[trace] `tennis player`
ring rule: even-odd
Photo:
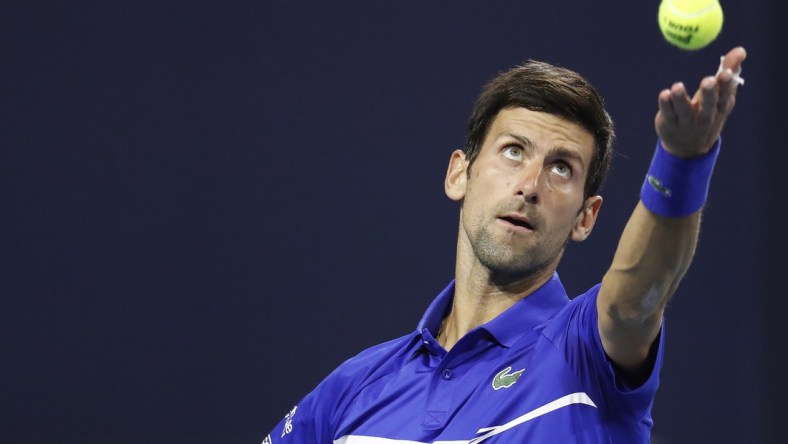
[[[734,105],[745,50],[737,47],[724,56],[717,74],[703,78],[692,96],[681,82],[659,93],[655,124],[658,140],[654,157],[643,183],[640,200],[625,227],[611,265],[599,284],[570,301],[555,271],[569,241],[584,241],[591,233],[604,199],[597,193],[610,164],[614,134],[613,125],[596,90],[575,72],[532,60],[497,77],[483,89],[471,115],[464,149],[451,154],[445,180],[446,196],[460,203],[455,278],[432,302],[413,333],[371,348],[343,363],[287,414],[262,443],[379,444],[458,443],[648,443],[652,424],[651,411],[663,357],[663,312],[692,261],[714,162],[720,150],[720,132]]]

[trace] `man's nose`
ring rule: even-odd
[[[518,178],[517,191],[517,196],[523,196],[526,202],[533,204],[539,203],[541,194],[541,190],[543,179],[543,171],[541,159],[534,159],[525,166],[524,166]]]

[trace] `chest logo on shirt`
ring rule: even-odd
[[[492,381],[492,386],[494,390],[498,390],[504,388],[508,388],[515,384],[521,376],[525,369],[522,369],[511,373],[512,367],[510,366],[497,373]]]

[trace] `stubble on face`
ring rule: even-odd
[[[539,231],[546,228],[543,219],[534,207],[520,201],[500,203],[490,217],[475,222],[476,230],[468,234],[471,247],[478,262],[488,270],[490,282],[502,285],[526,279],[548,268],[559,260],[569,239],[569,227],[564,237],[546,237]],[[526,235],[514,233],[493,233],[493,226],[496,222],[497,216],[516,213],[526,217],[536,230]]]

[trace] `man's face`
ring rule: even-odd
[[[594,139],[591,133],[580,126],[553,115],[520,108],[511,108],[500,111],[490,128],[480,152],[467,174],[468,165],[462,152],[454,152],[447,176],[446,192],[453,199],[462,201],[460,226],[459,253],[472,252],[476,259],[494,275],[508,280],[528,276],[537,271],[556,267],[568,240],[584,240],[590,232],[601,204],[601,196],[584,199],[584,186],[594,149]]]

